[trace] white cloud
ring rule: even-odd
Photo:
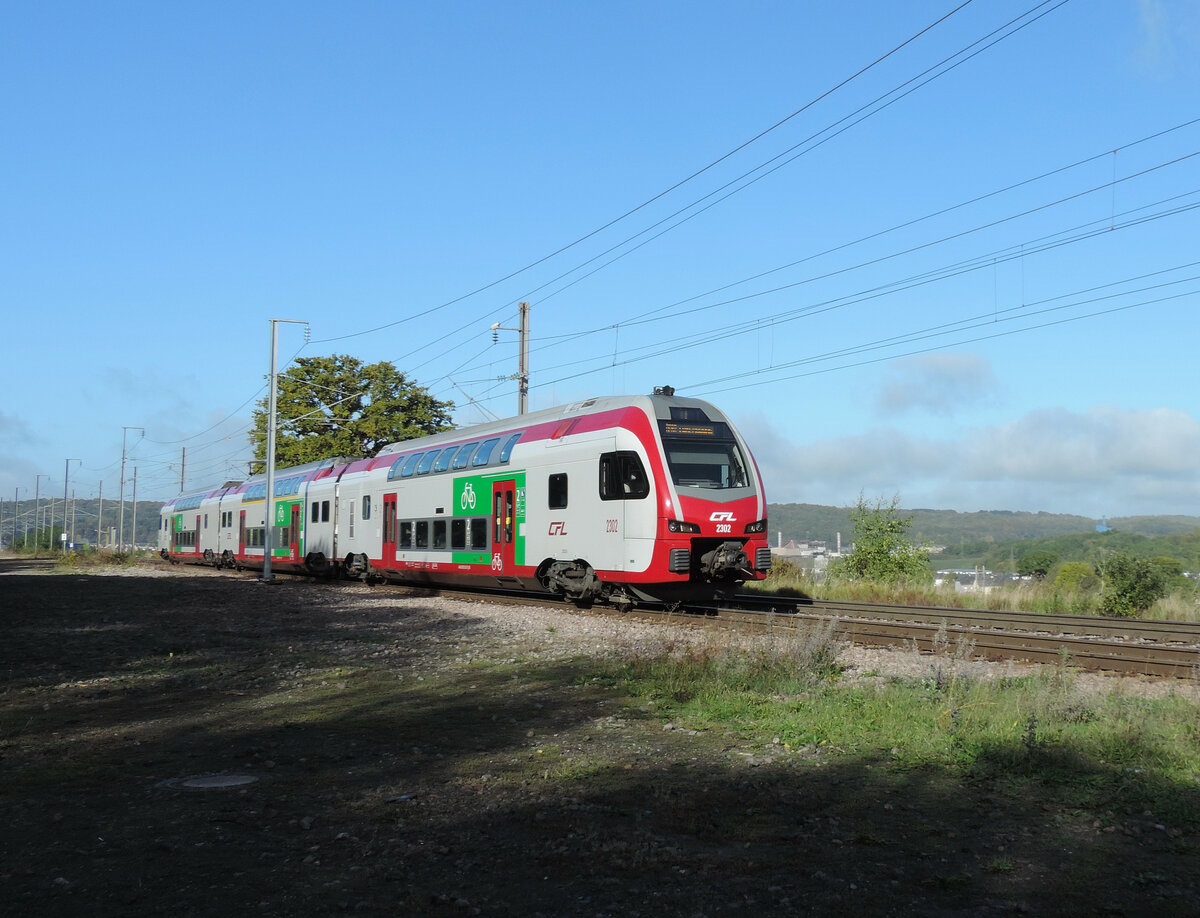
[[[771,429],[765,418],[747,419],[741,426],[763,471],[770,501],[848,505],[863,491],[868,497],[900,495],[903,506],[972,510],[987,509],[1040,510],[1088,515],[1177,514],[1200,515],[1200,419],[1173,409],[1133,410],[1102,405],[1081,413],[1060,409],[1037,410],[1009,423],[973,429],[951,439],[915,436],[898,429],[874,429],[863,434],[808,443],[792,442]]]
[[[948,416],[964,408],[986,400],[999,390],[999,383],[988,361],[979,355],[964,353],[934,353],[899,359],[889,364],[886,377],[879,389],[875,402],[876,411],[885,417],[914,410],[923,410],[936,415]]]

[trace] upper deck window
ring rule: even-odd
[[[517,442],[521,439],[522,433],[518,433],[511,436],[507,441],[502,449],[498,460],[500,464],[508,463],[513,449]]]
[[[472,463],[473,466],[483,466],[488,464],[493,450],[499,442],[500,437],[486,439],[481,443],[476,453]]]
[[[413,454],[406,459],[400,473],[403,478],[411,477],[414,473],[424,453],[417,452]]]
[[[460,447],[454,446],[443,450],[438,457],[434,466],[434,472],[440,472],[445,471],[450,468],[451,461]]]
[[[467,467],[472,457],[479,446],[478,442],[468,444],[462,447],[453,462],[453,468],[457,470]]]

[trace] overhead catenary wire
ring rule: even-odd
[[[570,250],[625,220],[701,176],[774,131],[871,70],[939,25],[970,4],[973,0],[966,0],[907,38],[873,61],[810,100],[787,116],[743,142],[711,162],[618,216],[570,242],[499,278],[440,304],[394,321],[360,331],[316,340],[314,344],[333,342],[378,332],[434,313],[491,289],[528,271]],[[1034,9],[1055,1],[1043,0]],[[1060,6],[1070,0],[1057,0]]]

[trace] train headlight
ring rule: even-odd
[[[674,533],[683,533],[698,534],[701,530],[698,524],[674,520],[668,520],[667,525],[668,531]]]
[[[765,519],[750,523],[745,526],[744,533],[751,534],[766,533],[768,520],[764,518]]]

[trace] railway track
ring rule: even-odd
[[[1096,671],[1170,678],[1197,678],[1200,674],[1200,623],[1108,619],[1079,616],[1054,616],[1041,614],[798,599],[751,594],[738,596],[729,606],[698,607],[679,610],[639,609],[625,614],[606,607],[595,607],[591,613],[659,622],[671,621],[766,633],[833,623],[836,636],[867,647],[908,647],[931,653],[969,644],[971,657],[997,661],[1061,664]],[[563,606],[558,597],[509,591],[453,591],[440,588],[438,595],[480,600]]]
[[[988,660],[1059,664],[1097,671],[1170,678],[1200,678],[1200,623],[1121,619],[935,607],[898,606],[879,603],[832,601],[741,593],[726,605],[668,610],[647,608],[625,613],[599,606],[589,611],[595,614],[731,628],[765,633],[832,623],[837,637],[866,646],[915,648],[923,652],[935,652],[969,645],[971,656]],[[551,595],[508,590],[457,590],[393,584],[390,588],[416,595],[439,595],[467,600],[563,606],[563,599]],[[8,572],[45,565],[28,559],[14,559],[14,564],[2,566]],[[242,577],[257,577],[257,572],[244,571]]]
[[[1187,679],[1200,675],[1200,623],[1051,615],[1033,613],[959,609],[948,607],[915,607],[870,603],[814,600],[744,595],[737,598],[738,609],[718,610],[722,617],[754,628],[764,614],[775,621],[810,622],[835,621],[835,632],[843,638],[868,646],[913,646],[928,652],[969,642],[973,656],[991,660],[1066,664],[1090,670]]]

